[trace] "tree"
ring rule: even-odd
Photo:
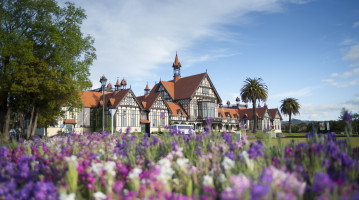
[[[280,108],[281,108],[281,112],[286,115],[289,115],[289,133],[291,133],[291,120],[292,114],[295,115],[299,114],[300,105],[297,101],[297,99],[293,98],[287,98],[283,100],[282,99],[282,104]]]
[[[81,23],[86,17],[83,9],[78,8],[72,3],[66,3],[65,7],[58,6],[56,0],[25,0],[21,1],[3,0],[0,3],[0,106],[0,120],[4,118],[3,130],[3,134],[8,135],[11,112],[21,112],[29,121],[27,136],[28,138],[33,135],[37,126],[38,119],[42,117],[51,118],[58,116],[63,105],[72,106],[78,106],[80,102],[79,90],[82,90],[90,86],[88,78],[89,74],[89,67],[96,57],[93,45],[94,40],[89,36],[84,36],[80,28]],[[50,122],[44,123],[44,125],[50,124]],[[41,123],[47,120],[40,120]]]
[[[253,126],[253,133],[256,133],[257,122],[256,107],[257,100],[260,101],[264,101],[267,99],[268,95],[268,89],[266,84],[262,83],[263,80],[260,78],[252,78],[254,79],[248,78],[247,77],[242,88],[241,89],[241,97],[243,101],[247,100],[253,103],[253,117],[254,121]]]

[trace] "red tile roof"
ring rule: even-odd
[[[282,118],[278,109],[279,108],[275,108],[273,109],[268,109],[270,115],[272,119],[274,119],[276,115],[277,111],[280,117],[281,120]]]
[[[97,107],[99,104],[100,97],[102,97],[102,93],[101,92],[87,91],[83,91],[81,95],[81,99],[84,107]]]
[[[168,105],[171,111],[173,117],[174,116],[178,116],[178,115],[181,110],[182,116],[187,117],[187,115],[183,109],[176,103],[172,102],[167,102]]]
[[[148,95],[137,97],[137,99],[143,106],[146,110],[149,110],[160,95],[160,93],[151,93]]]
[[[182,78],[177,81],[174,87],[175,91],[175,98],[176,100],[185,99],[191,98],[195,92],[206,75],[206,73],[201,73],[203,74],[199,74],[187,77]]]
[[[76,120],[64,120],[64,124],[76,124]]]
[[[140,123],[150,123],[150,121],[142,119],[141,121],[140,119]]]
[[[122,89],[124,90],[117,91],[110,93],[105,94],[105,102],[110,102],[112,106],[113,107],[117,107],[118,105],[127,94],[130,90],[131,89]],[[103,100],[102,94],[99,101],[101,107],[103,102],[102,98]],[[107,106],[107,104],[104,105]]]
[[[175,99],[174,87],[174,83],[172,82],[164,81],[159,82],[164,86],[167,92],[168,92],[172,99]]]
[[[229,116],[227,115],[230,115],[231,118],[236,118],[238,115],[239,117],[238,112],[236,108],[219,108],[218,110],[218,114],[221,114],[224,120],[225,119]]]

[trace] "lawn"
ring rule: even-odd
[[[300,143],[306,142],[308,140],[305,138],[281,138],[283,146],[285,146],[289,144],[293,139],[295,144],[296,145]],[[353,137],[351,138],[352,148],[354,148],[359,147],[359,138],[357,137]],[[270,143],[273,145],[278,145],[278,139],[271,139]],[[344,137],[342,138],[338,138],[338,140],[345,140],[346,138]],[[253,141],[252,139],[251,141]]]

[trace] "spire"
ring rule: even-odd
[[[178,58],[177,51],[176,53],[175,60],[173,64],[173,66],[181,67],[181,65]]]
[[[127,84],[126,80],[123,78],[121,82],[121,87],[122,85],[123,89],[125,89]]]
[[[149,94],[150,89],[149,88],[148,84],[147,82],[145,89],[144,88],[145,93],[144,91],[145,95],[144,93],[145,96]]]
[[[118,78],[117,77],[117,81],[115,85],[115,90],[118,91],[120,87],[121,86]]]
[[[180,64],[178,57],[177,52],[176,53],[175,60],[172,67],[173,67],[174,77],[174,83],[176,83],[181,77],[180,70],[181,66],[181,62]]]
[[[112,84],[110,82],[107,86],[107,88],[111,89],[112,88]]]

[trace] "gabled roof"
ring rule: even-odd
[[[187,117],[187,115],[185,111],[176,103],[172,102],[167,102],[168,105],[171,111],[173,117],[174,116],[178,116],[179,112],[183,113],[182,114],[182,116]]]
[[[163,85],[166,90],[173,100],[174,98],[175,100],[175,92],[174,83],[169,81],[161,81],[160,84]]]
[[[229,116],[228,115],[232,118],[237,118],[235,117],[239,116],[238,111],[236,108],[219,108],[218,111],[219,114],[221,114],[223,119],[225,119]]]
[[[259,107],[261,108],[256,108],[256,112],[258,113],[258,117],[263,118],[265,114],[266,111],[268,110],[267,107]]]
[[[270,115],[272,119],[275,119],[276,114],[278,113],[278,116],[279,114],[281,121],[282,119],[282,117],[278,109],[279,108],[276,108],[272,109],[268,109]]]
[[[137,99],[142,105],[146,110],[149,110],[157,99],[160,94],[161,93],[150,93],[149,95],[137,97]]]
[[[102,93],[101,92],[89,91],[83,91],[81,95],[81,99],[84,107],[97,107],[99,103],[100,97],[102,97]]]
[[[206,75],[206,73],[201,73],[203,74],[199,74],[182,78],[177,81],[175,85],[174,83],[175,98],[176,100],[185,99],[191,98],[195,92]]]
[[[109,102],[111,105],[111,107],[117,107],[119,104],[128,93],[130,92],[134,98],[137,104],[142,108],[142,106],[138,101],[134,94],[133,93],[131,89],[123,89],[119,91],[117,91],[110,93],[105,94],[105,102],[107,102],[107,104],[104,105],[107,106],[109,105],[107,105]],[[102,94],[99,101],[101,107],[103,102],[102,97],[103,99]]]

